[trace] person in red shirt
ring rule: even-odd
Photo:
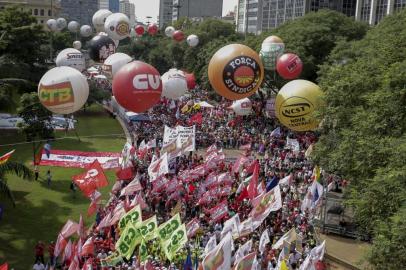
[[[34,264],[35,263],[41,260],[42,264],[45,264],[44,259],[44,252],[45,246],[43,242],[42,241],[38,241],[37,245],[35,247],[35,260]]]
[[[52,241],[51,241],[48,247],[48,250],[50,263],[53,267],[55,264],[55,256],[54,258],[55,243]]]

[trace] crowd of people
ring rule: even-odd
[[[91,269],[194,269],[201,266],[207,244],[213,237],[220,243],[225,221],[236,215],[242,221],[247,219],[252,208],[251,201],[245,193],[243,183],[252,173],[252,164],[259,164],[258,192],[267,192],[280,185],[282,200],[281,210],[271,212],[258,228],[248,234],[235,238],[232,259],[235,263],[237,250],[248,241],[252,240],[251,252],[256,252],[257,269],[281,269],[281,256],[286,259],[286,269],[298,269],[313,248],[319,245],[313,225],[313,217],[317,215],[318,205],[304,203],[311,195],[310,188],[314,180],[314,166],[306,157],[305,152],[316,140],[316,136],[313,132],[301,133],[294,133],[278,125],[275,119],[266,117],[264,112],[265,104],[260,100],[253,100],[253,113],[248,116],[237,116],[229,108],[231,102],[224,100],[215,104],[213,108],[208,109],[191,106],[185,113],[179,111],[186,105],[199,100],[206,100],[208,93],[200,89],[189,97],[176,102],[163,100],[147,113],[151,121],[132,123],[129,127],[132,137],[134,149],[143,141],[157,140],[156,146],[140,156],[138,151],[132,152],[132,174],[141,184],[142,190],[128,196],[121,196],[121,191],[131,182],[118,179],[111,192],[107,205],[98,204],[94,225],[88,230],[82,244],[91,237],[94,245],[94,254],[83,256],[79,263],[80,270],[84,264]],[[196,218],[200,225],[199,229],[171,261],[167,259],[161,249],[158,241],[150,241],[147,246],[148,258],[142,262],[136,251],[130,260],[124,259],[115,266],[104,265],[103,260],[114,254],[115,244],[121,235],[116,222],[105,225],[106,216],[115,211],[120,204],[127,210],[133,207],[133,201],[141,205],[143,221],[156,214],[158,225],[168,220],[175,213],[179,213],[185,225]],[[187,153],[170,161],[170,173],[164,176],[167,180],[178,179],[174,190],[168,191],[168,186],[159,187],[150,181],[148,168],[154,155],[159,156],[164,126],[190,125],[190,116],[201,112],[203,117],[201,123],[196,124],[196,147],[198,151]],[[207,194],[208,188],[203,183],[213,173],[217,175],[226,173],[231,179],[230,183],[224,183],[217,187],[230,189],[213,201],[201,203],[201,199]],[[184,177],[185,172],[204,166],[208,156],[207,147],[227,156],[191,180]],[[217,220],[211,220],[209,210],[225,200],[228,206],[228,213]],[[71,269],[72,258],[64,256],[63,251],[59,254],[60,269]],[[260,249],[260,239],[265,230],[268,234],[270,242]],[[287,139],[293,139],[299,143],[299,149],[287,145]],[[186,268],[185,263],[188,257],[192,258],[194,268]],[[228,157],[228,151],[219,149],[242,149],[239,151],[233,150],[234,157]],[[287,235],[291,238],[280,244],[274,244]],[[318,269],[325,269],[326,265],[320,260],[317,265]],[[246,162],[237,164],[243,157]],[[36,256],[37,261],[44,258]],[[289,182],[279,183],[282,179]],[[42,255],[45,248],[42,243]],[[237,151],[241,156],[235,156]]]

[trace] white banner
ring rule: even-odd
[[[163,145],[167,145],[168,144],[174,140],[176,140],[178,135],[177,128],[171,128],[165,125],[164,132],[163,141]]]
[[[171,128],[165,125],[163,140],[163,146],[161,150],[163,152],[167,152],[169,156],[169,159],[171,159],[182,154],[186,152],[195,151],[196,147],[195,146],[195,126],[189,127],[178,126],[175,128]]]

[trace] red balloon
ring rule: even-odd
[[[112,82],[113,95],[115,96],[116,100],[121,106],[130,111],[138,113],[145,112],[160,101],[162,90],[162,84],[159,72],[152,66],[140,61],[134,61],[127,64],[120,69],[116,74]]]
[[[287,53],[282,55],[282,56],[278,58],[277,63],[276,69],[278,73],[282,78],[287,79],[294,79],[298,77],[301,73],[303,68],[303,64],[300,58],[295,54],[291,53]]]
[[[140,36],[144,34],[145,30],[143,26],[141,25],[137,25],[136,27],[135,25],[135,30],[136,34]]]
[[[148,25],[148,33],[151,35],[156,35],[158,32],[158,26],[155,24],[152,24]]]
[[[185,71],[185,75],[188,89],[190,90],[194,89],[196,85],[196,81],[195,76],[193,73],[186,73]]]
[[[184,39],[184,33],[182,31],[178,30],[174,32],[172,37],[173,37],[174,40],[180,42]]]

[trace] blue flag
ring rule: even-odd
[[[190,249],[188,249],[188,254],[186,260],[184,264],[184,270],[193,270],[192,260],[191,256]]]

